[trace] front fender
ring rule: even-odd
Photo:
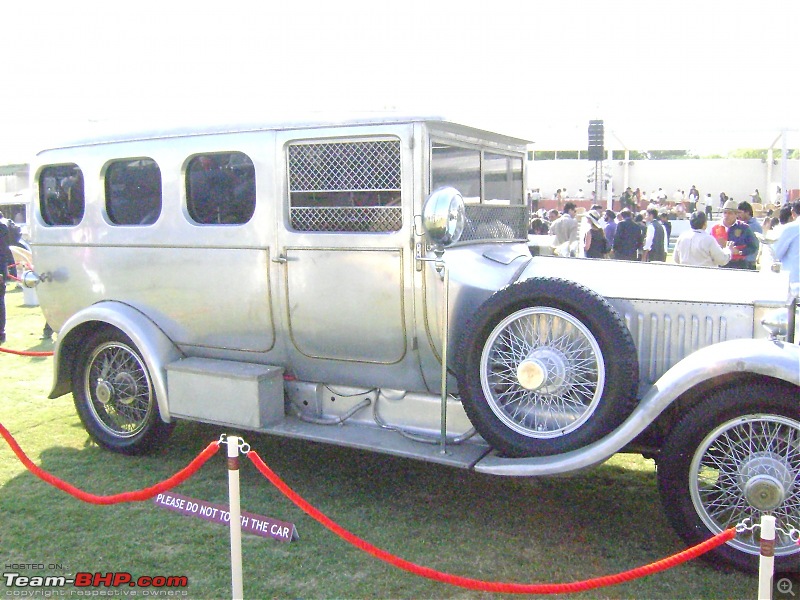
[[[156,324],[146,315],[132,306],[117,301],[102,301],[78,312],[68,319],[59,331],[54,351],[54,382],[48,398],[56,398],[72,391],[72,373],[77,354],[89,335],[102,327],[111,326],[121,331],[129,337],[141,354],[151,376],[159,405],[159,409],[162,420],[169,422],[170,416],[167,398],[166,365],[183,357],[178,348]]]
[[[558,474],[582,469],[601,463],[630,443],[643,431],[678,397],[700,383],[726,375],[747,373],[782,380],[800,387],[800,346],[777,341],[748,339],[726,341],[703,348],[683,359],[667,372],[649,389],[631,415],[615,430],[603,438],[583,448],[558,455],[520,459],[504,458],[491,454],[480,460],[473,468],[478,472],[509,476],[537,476]]]

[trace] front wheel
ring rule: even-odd
[[[161,421],[156,396],[147,366],[132,341],[119,331],[108,329],[95,334],[88,342],[78,358],[73,375],[73,395],[76,409],[84,426],[94,441],[105,448],[126,454],[139,454],[157,448],[169,435],[174,425]]]
[[[695,544],[747,520],[759,525],[762,513],[776,517],[775,572],[800,573],[800,549],[791,531],[800,530],[800,410],[797,390],[772,382],[744,384],[716,391],[706,400],[687,413],[670,433],[660,453],[658,472],[659,491],[668,517],[676,531],[688,544]],[[760,536],[756,530],[738,534],[736,538],[707,555],[709,559],[751,572],[757,571],[760,551]]]
[[[465,411],[480,434],[502,454],[518,457],[555,454],[581,448],[603,437],[625,420],[635,406],[638,381],[638,360],[631,335],[620,315],[605,299],[578,283],[555,278],[537,278],[510,285],[494,294],[478,310],[466,329],[460,348],[459,390]]]

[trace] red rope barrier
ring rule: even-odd
[[[44,357],[51,356],[55,353],[52,351],[26,351],[14,350],[0,347],[0,352],[5,353],[23,356]]]
[[[18,458],[29,471],[44,481],[84,502],[101,505],[147,500],[164,491],[171,489],[189,478],[210,458],[219,450],[220,443],[216,441],[211,443],[183,469],[164,481],[150,487],[140,490],[104,496],[88,493],[48,473],[33,463],[25,454],[8,430],[0,422],[0,434],[4,438]]]
[[[300,509],[341,538],[378,559],[416,575],[455,586],[481,591],[522,594],[558,594],[578,592],[618,584],[671,568],[695,558],[727,542],[736,536],[735,527],[724,531],[704,542],[667,558],[622,573],[575,582],[550,584],[527,584],[486,581],[445,573],[407,561],[373,545],[342,527],[314,507],[293,490],[276,474],[269,468],[254,450],[246,454],[258,471]],[[220,449],[220,441],[212,442],[184,468],[166,480],[146,489],[104,496],[88,493],[46,472],[31,461],[5,427],[0,422],[0,433],[24,466],[37,477],[59,489],[85,502],[101,505],[147,500],[159,493],[173,488],[189,478]]]
[[[423,577],[456,586],[475,590],[505,593],[532,594],[548,594],[571,593],[618,584],[668,569],[699,556],[727,542],[736,536],[735,528],[731,528],[698,545],[666,558],[650,564],[614,575],[600,577],[578,582],[550,584],[526,584],[484,581],[440,572],[411,562],[395,556],[373,545],[343,528],[310,504],[292,489],[264,463],[255,451],[250,451],[247,456],[260,472],[291,501],[302,510],[325,527],[349,543],[377,558],[394,566]]]

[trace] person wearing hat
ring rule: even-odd
[[[730,268],[756,270],[756,260],[759,248],[759,243],[754,233],[748,225],[738,219],[738,203],[732,199],[727,199],[723,205],[722,223],[714,226],[712,233],[721,247],[727,246],[727,242],[733,242],[731,249],[731,260],[723,267]]]
[[[584,236],[584,255],[588,258],[605,258],[605,256],[610,250],[601,221],[601,217],[598,211],[594,210],[590,210],[586,215],[589,227]]]

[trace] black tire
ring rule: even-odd
[[[125,454],[141,454],[159,448],[168,437],[175,425],[164,423],[160,417],[156,396],[148,370],[138,350],[127,336],[115,329],[104,329],[93,335],[78,355],[73,372],[73,396],[77,412],[85,428],[94,441],[107,449]]]
[[[537,278],[513,284],[497,292],[482,305],[466,328],[459,349],[460,365],[457,372],[461,399],[466,412],[478,432],[502,454],[515,457],[552,455],[583,447],[601,438],[618,426],[634,409],[638,384],[638,358],[631,334],[619,314],[605,299],[580,284],[556,278]]]
[[[674,528],[687,544],[694,545],[748,519],[754,524],[759,525],[763,511],[776,516],[776,526],[786,532],[800,531],[800,406],[797,389],[773,381],[747,383],[714,391],[708,398],[688,412],[669,434],[659,454],[658,465],[658,487],[667,516]],[[758,572],[760,538],[757,530],[739,533],[735,539],[704,556],[713,562],[729,565],[748,572]],[[775,569],[777,573],[800,573],[800,547],[789,535],[778,530],[776,534]]]

